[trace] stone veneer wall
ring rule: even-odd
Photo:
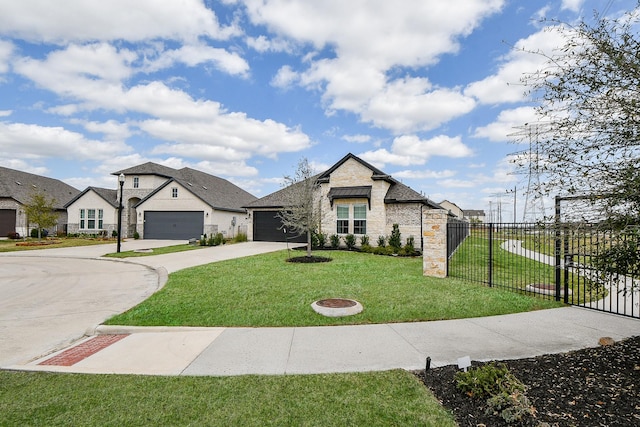
[[[440,210],[423,210],[423,274],[426,276],[438,277],[442,278],[447,277],[447,212]]]

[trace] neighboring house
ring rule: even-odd
[[[449,211],[449,213],[459,219],[463,219],[464,215],[464,211],[454,203],[447,200],[445,200],[440,203],[441,207]]]
[[[248,215],[243,206],[255,200],[255,196],[224,179],[189,168],[175,169],[150,162],[112,173],[116,176],[116,190],[99,189],[91,187],[84,191],[82,195],[68,204],[69,218],[69,229],[81,233],[97,233],[105,229],[109,233],[117,228],[119,188],[118,179],[120,174],[124,174],[122,224],[122,237],[131,237],[137,232],[142,239],[182,239],[199,238],[204,234],[210,235],[220,232],[226,237],[233,237],[240,232],[247,233]],[[88,222],[90,214],[97,222]],[[98,222],[102,214],[102,224]]]
[[[118,198],[116,190],[94,187],[88,187],[65,205],[68,213],[68,220],[69,222],[67,230],[68,234],[97,234],[104,233],[108,236],[112,236],[113,232],[117,230]]]
[[[464,218],[473,223],[484,223],[486,220],[486,215],[484,211],[482,210],[464,210]]]
[[[64,233],[67,222],[67,212],[64,205],[78,194],[79,190],[59,180],[19,171],[0,166],[0,237],[5,237],[10,233],[16,232],[23,236],[29,235],[30,231],[28,221],[24,213],[24,206],[29,203],[34,192],[40,192],[45,195],[47,199],[53,199],[55,208],[58,214],[58,224],[48,231],[53,234],[59,231]]]
[[[353,234],[357,236],[369,235],[371,245],[376,245],[379,236],[390,236],[393,224],[398,223],[404,243],[407,237],[412,236],[416,239],[416,247],[419,247],[422,233],[422,211],[426,209],[441,209],[440,206],[366,162],[352,154],[348,154],[328,170],[314,177],[319,184],[321,220],[319,231],[328,235],[336,234],[342,236]],[[286,236],[277,213],[285,208],[288,187],[245,205],[252,218],[249,228],[248,238],[252,241],[283,241],[294,236]],[[305,236],[301,236],[295,241],[306,242]]]

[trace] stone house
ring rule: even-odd
[[[24,212],[24,206],[29,203],[34,192],[41,192],[48,199],[54,199],[54,207],[58,215],[58,222],[52,229],[48,230],[51,235],[60,232],[64,232],[67,224],[67,212],[64,205],[78,194],[79,190],[59,180],[3,167],[0,167],[0,237],[5,237],[10,233],[18,232],[20,236],[28,236],[30,232],[30,226]]]
[[[69,232],[78,233],[98,233],[103,230],[110,235],[117,227],[119,188],[118,177],[122,174],[124,178],[123,186],[122,237],[131,237],[137,232],[141,238],[152,239],[172,239],[181,240],[197,238],[204,234],[210,235],[220,232],[226,237],[233,237],[240,232],[246,233],[249,220],[246,209],[242,207],[257,198],[227,180],[190,168],[175,169],[150,162],[112,173],[116,176],[116,190],[112,190],[89,187],[77,197],[66,205],[69,218]]]
[[[354,155],[349,153],[329,169],[313,178],[317,181],[320,201],[319,206],[321,220],[319,226],[319,231],[327,235],[337,234],[342,237],[351,233],[359,237],[365,235],[369,236],[370,244],[375,246],[379,236],[389,237],[394,223],[398,223],[404,244],[409,236],[414,236],[416,247],[420,247],[420,239],[422,235],[422,211],[432,209],[441,210],[440,206],[397,180]],[[283,233],[281,222],[277,215],[285,206],[289,187],[283,189],[245,205],[252,219],[249,225],[248,238],[255,241],[283,241],[287,239],[300,242],[306,241],[304,236],[288,236]]]

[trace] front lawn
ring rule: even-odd
[[[333,258],[332,262],[313,264],[286,263],[287,251],[273,253],[209,264],[172,273],[165,287],[145,301],[127,312],[109,319],[107,324],[149,326],[153,325],[188,326],[246,326],[251,327],[328,325],[409,322],[489,316],[557,307],[559,303],[534,297],[488,287],[460,279],[440,279],[422,276],[422,258],[403,258],[342,251],[315,251],[314,254]],[[337,318],[328,318],[315,313],[310,306],[313,301],[329,298],[346,298],[358,300],[365,309],[359,315]]]
[[[86,246],[99,245],[111,243],[115,243],[116,239],[86,238],[77,238],[67,237],[55,238],[44,238],[39,242],[37,238],[17,239],[0,239],[0,252],[10,252],[32,250],[37,250],[47,248],[59,248],[81,246]]]
[[[171,426],[175,425],[212,426],[422,426],[447,427],[456,425],[451,414],[441,406],[430,391],[421,384],[413,374],[399,370],[385,372],[291,376],[192,377],[171,377],[59,374],[27,372],[0,372],[0,426]]]

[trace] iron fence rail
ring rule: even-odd
[[[640,281],[639,266],[628,260],[628,253],[616,251],[621,247],[628,251],[639,250],[640,239],[637,234],[603,228],[595,225],[506,223],[474,224],[451,222],[447,225],[448,247],[448,275],[478,282],[512,291],[536,295],[542,298],[553,299],[570,304],[622,315],[640,318]]]

